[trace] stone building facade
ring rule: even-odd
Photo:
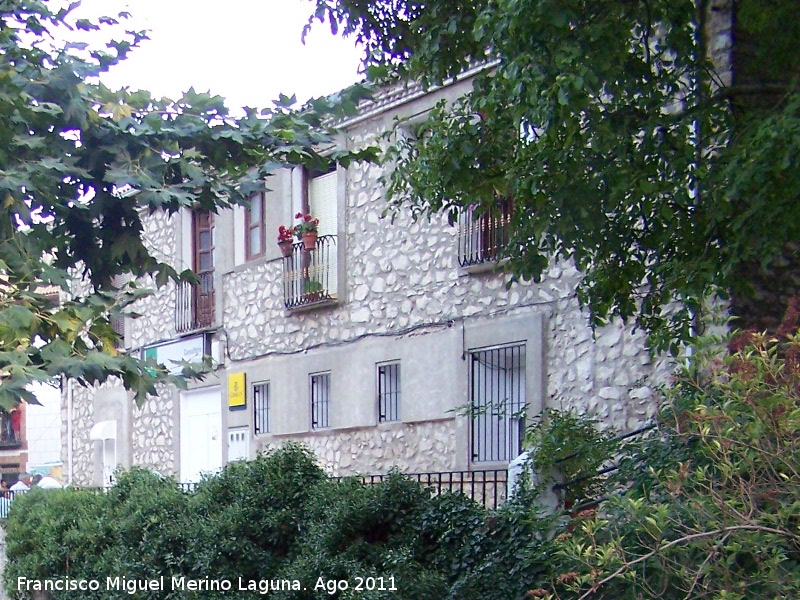
[[[431,472],[505,467],[518,453],[524,425],[547,406],[594,415],[621,432],[631,430],[653,415],[653,388],[669,371],[668,362],[652,359],[641,336],[615,323],[593,333],[575,295],[578,271],[569,264],[552,264],[540,283],[507,283],[508,277],[498,269],[497,248],[504,241],[504,214],[481,217],[466,214],[453,226],[444,216],[418,222],[402,211],[392,220],[381,216],[387,205],[377,165],[359,164],[321,174],[286,169],[269,180],[270,192],[254,199],[251,209],[239,207],[211,216],[185,213],[152,216],[144,235],[157,255],[178,267],[200,271],[200,285],[165,287],[135,307],[141,316],[124,322],[125,349],[164,362],[209,354],[215,362],[213,374],[184,391],[162,386],[158,397],[137,408],[123,388],[110,384],[94,390],[70,388],[64,396],[63,456],[69,482],[93,486],[108,480],[115,466],[145,465],[185,481],[293,439],[309,445],[330,474],[379,473],[394,468],[407,472]],[[341,124],[341,144],[354,147],[374,141],[398,119],[418,119],[439,100],[464,94],[470,84],[465,78],[428,93],[413,86],[387,89],[355,117]],[[311,251],[296,243],[285,257],[274,241],[279,225],[291,225],[298,211],[320,217],[320,237]]]

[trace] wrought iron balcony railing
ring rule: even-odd
[[[283,280],[284,302],[286,308],[297,308],[318,303],[330,302],[336,298],[338,281],[337,267],[337,236],[333,235],[318,236],[315,248],[311,250],[305,249],[302,242],[294,244],[290,255],[283,258]]]
[[[175,315],[176,331],[180,333],[212,326],[215,321],[215,295],[213,273],[209,272],[198,275],[200,282],[195,285],[185,281],[178,284],[176,292],[176,311]]]
[[[459,217],[458,257],[460,266],[465,267],[491,262],[498,260],[509,241],[509,226],[511,218],[511,202],[502,202],[497,212],[486,212],[479,215],[475,213],[475,208],[470,208],[461,213]]]

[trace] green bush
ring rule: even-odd
[[[14,499],[6,526],[6,540],[7,562],[4,574],[6,588],[13,599],[19,597],[15,592],[18,576],[40,581],[52,577],[91,578],[108,571],[112,534],[110,523],[106,518],[108,499],[104,494],[87,490],[33,490]],[[99,598],[103,596],[87,593],[86,598]]]
[[[119,475],[116,485],[106,493],[75,490],[35,491],[15,501],[8,523],[8,559],[6,586],[13,593],[17,575],[43,580],[69,577],[101,580],[105,584],[106,577],[124,577],[129,580],[166,578],[166,589],[136,592],[135,598],[218,598],[220,592],[173,590],[169,584],[172,577],[232,581],[233,589],[224,598],[262,598],[263,590],[237,590],[239,581],[298,580],[302,588],[267,592],[276,599],[339,598],[423,600],[430,598],[517,599],[550,577],[553,537],[566,523],[561,515],[543,518],[532,489],[526,490],[499,510],[488,510],[460,494],[443,493],[431,498],[431,491],[395,472],[379,484],[368,485],[355,478],[338,481],[326,477],[307,449],[291,444],[250,461],[228,465],[220,474],[204,480],[192,494],[183,493],[175,481],[138,468]],[[104,584],[99,591],[59,593],[58,598],[117,598],[128,593],[106,589]],[[549,421],[563,436],[574,430],[553,414]],[[349,588],[330,589],[324,585],[338,581],[347,582]],[[355,589],[360,577],[365,584],[362,590]],[[378,583],[370,590],[368,581]]]
[[[109,598],[105,578],[121,576],[130,579],[150,579],[164,574],[179,575],[186,570],[183,560],[188,544],[189,534],[186,498],[172,479],[160,477],[144,469],[136,468],[121,474],[115,486],[107,494],[97,490],[33,490],[15,499],[6,528],[8,564],[4,575],[7,589],[15,598],[17,576],[40,580],[63,578],[99,580],[102,584],[100,591],[83,590],[64,593],[64,597],[85,598]],[[152,591],[136,596],[140,598],[166,598],[179,596]]]
[[[784,343],[756,339],[756,344],[723,359],[719,352],[705,359],[696,358],[666,394],[659,427],[638,446],[629,449],[624,471],[629,492],[607,503],[599,515],[588,515],[573,535],[561,535],[559,553],[563,561],[546,590],[562,598],[666,599],[705,598],[800,598],[800,369],[800,338],[794,336]]]
[[[597,476],[598,470],[617,452],[618,444],[610,431],[599,430],[597,421],[586,416],[553,409],[545,409],[533,422],[526,432],[525,445],[530,454],[532,468],[540,478],[535,491],[542,492],[547,485],[562,484],[561,505],[570,508],[598,498],[604,491],[605,480]]]
[[[306,533],[309,523],[307,516],[308,504],[315,495],[315,489],[326,477],[310,451],[296,444],[287,444],[280,449],[261,456],[256,461],[231,463],[218,475],[204,480],[190,499],[190,511],[198,519],[194,525],[194,542],[190,550],[190,567],[193,572],[221,579],[267,579],[275,577],[293,548]]]
[[[321,576],[325,580],[346,580],[355,585],[354,576],[381,578],[387,583],[391,577],[398,592],[383,590],[344,591],[331,597],[386,598],[428,598],[442,593],[445,589],[444,579],[417,559],[415,526],[422,508],[429,499],[429,494],[416,483],[394,473],[379,485],[368,485],[355,478],[340,481],[330,480],[320,484],[316,490],[309,511],[309,526],[294,552],[293,559],[281,576],[299,579],[311,591]],[[321,598],[318,593],[277,596],[289,598]]]
[[[108,570],[103,576],[120,577],[136,580],[154,579],[162,575],[171,576],[189,575],[192,567],[186,563],[187,552],[192,542],[192,520],[190,516],[187,495],[182,492],[174,479],[160,476],[146,469],[135,467],[129,471],[120,474],[116,483],[107,493],[106,512],[104,516],[110,530]],[[180,598],[181,594],[153,590],[139,593],[138,598]]]

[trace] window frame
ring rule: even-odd
[[[484,347],[468,349],[470,425],[470,462],[477,465],[508,463],[521,453],[528,410],[527,387],[527,354],[530,350],[525,342],[515,342]],[[480,380],[480,374],[476,372],[476,363],[480,364],[480,356],[491,355],[492,359],[500,358],[500,352],[504,353],[503,359],[508,361],[509,351],[513,375],[510,380],[502,381],[499,375],[483,373],[484,379]],[[516,393],[516,397],[506,401],[511,406],[503,409],[504,413],[485,412],[487,408],[491,411],[496,399],[494,395],[500,396],[504,390],[510,398],[509,385]],[[476,403],[477,395],[476,384],[479,384],[484,394],[488,393],[480,403]],[[498,367],[499,371],[506,367]]]
[[[283,293],[284,307],[290,311],[307,311],[335,305],[339,302],[341,281],[345,280],[342,263],[345,259],[343,246],[339,244],[341,223],[344,217],[342,212],[344,187],[343,168],[335,162],[326,170],[311,169],[302,166],[293,171],[293,183],[297,192],[292,194],[293,207],[303,214],[309,214],[320,220],[315,247],[306,249],[296,243],[292,255],[283,259]],[[321,186],[319,194],[311,193],[316,181],[330,176],[328,183]]]
[[[250,196],[248,203],[245,207],[244,216],[245,257],[247,262],[248,261],[263,257],[266,253],[265,212],[266,205],[264,192],[258,192]],[[257,253],[253,252],[251,247],[252,231],[258,229],[258,237],[261,248],[261,251]],[[254,222],[252,218],[252,205],[254,201],[258,202],[260,217]]]
[[[378,419],[378,423],[387,423],[400,421],[400,407],[402,384],[400,363],[399,359],[376,364],[376,388]],[[384,387],[381,383],[390,382],[390,385]]]
[[[215,267],[215,221],[213,212],[205,210],[194,210],[192,213],[192,247],[194,271],[197,275],[202,275],[208,273],[214,273]],[[202,257],[207,254],[209,263],[208,268],[203,268],[202,263]],[[202,240],[204,232],[208,234],[208,245],[203,245]]]
[[[216,220],[214,211],[196,209],[191,212],[192,228],[192,252],[193,270],[200,280],[198,284],[192,284],[183,289],[188,290],[188,305],[181,308],[176,307],[176,313],[181,312],[181,326],[175,326],[181,332],[199,329],[212,326],[216,321],[215,279],[216,261]],[[188,309],[189,323],[185,322],[184,309]],[[203,266],[203,256],[207,257],[207,265]],[[207,243],[203,243],[204,236]]]
[[[254,382],[251,386],[251,390],[253,407],[253,433],[255,436],[264,435],[271,433],[271,389],[270,380]],[[257,395],[257,388],[262,391]]]
[[[309,374],[310,425],[312,430],[322,430],[331,428],[330,419],[331,391],[331,371],[326,371]]]

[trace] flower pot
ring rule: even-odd
[[[318,236],[318,232],[307,232],[302,235],[302,240],[304,244],[304,250],[315,250]]]
[[[292,255],[293,245],[293,240],[283,240],[278,242],[278,246],[280,247],[282,255],[285,257],[289,257]]]

